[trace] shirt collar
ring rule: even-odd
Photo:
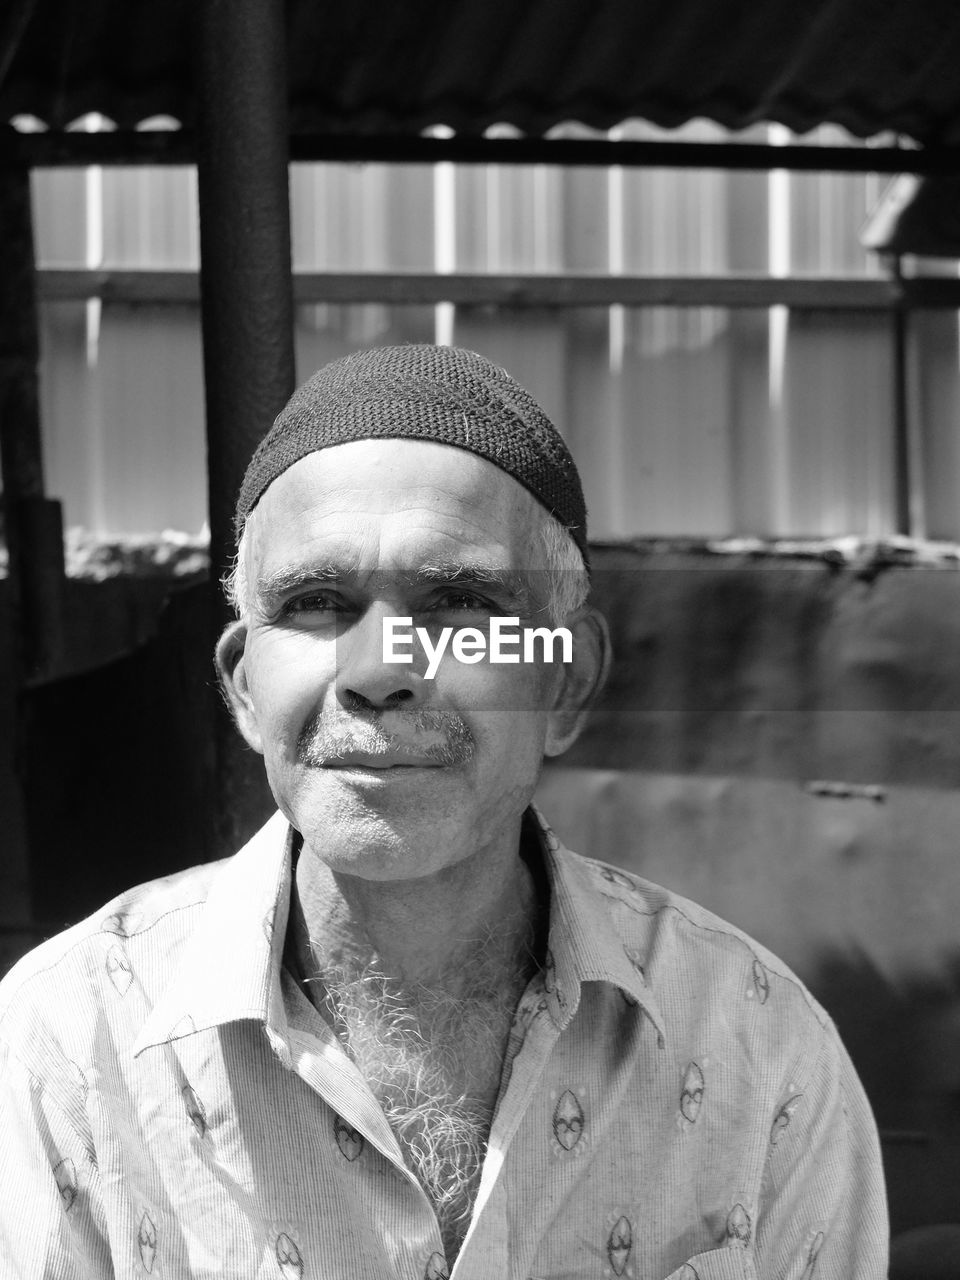
[[[174,975],[143,1024],[133,1048],[134,1056],[146,1049],[234,1021],[248,1019],[261,1022],[275,1051],[286,1064],[291,1060],[287,1018],[279,979],[290,903],[294,831],[279,811],[214,877],[198,923],[181,954]],[[649,1017],[662,1041],[664,1034],[662,1015],[643,977],[642,959],[625,949],[596,884],[592,865],[567,851],[537,809],[531,805],[551,892],[549,934],[543,974],[544,997],[551,1016],[561,1029],[570,1022],[579,1004],[582,983],[589,981],[612,983]]]
[[[292,870],[293,830],[279,811],[215,874],[198,923],[180,955],[174,974],[143,1024],[133,1048],[134,1056],[151,1047],[229,1022],[250,1019],[262,1022],[272,1046],[284,1062],[290,1061],[287,1021],[280,983],[281,961],[289,911]]]
[[[567,1027],[579,1004],[582,984],[589,981],[606,982],[619,988],[628,1003],[636,1006],[650,1019],[662,1043],[666,1037],[663,1018],[655,998],[644,978],[643,957],[628,948],[617,931],[597,882],[604,869],[568,852],[535,806],[529,807],[536,822],[551,892],[549,938],[543,976],[547,1008],[559,1028]]]

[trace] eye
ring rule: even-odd
[[[491,613],[494,609],[493,603],[478,593],[471,590],[458,588],[451,588],[438,593],[434,598],[430,606],[434,611],[453,612],[476,612]]]
[[[346,609],[346,602],[335,592],[327,590],[316,590],[291,598],[282,605],[281,614],[286,617],[295,617],[311,615],[325,615],[341,613]]]

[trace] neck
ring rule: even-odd
[[[519,824],[513,840],[502,845],[499,851],[482,850],[431,875],[412,880],[368,880],[331,871],[306,847],[298,860],[292,904],[291,927],[301,969],[307,976],[340,966],[372,963],[405,985],[441,988],[453,995],[468,978],[464,961],[481,947],[494,970],[501,964],[505,973],[516,973],[518,958],[531,947],[536,917],[536,895],[530,872],[519,856]]]

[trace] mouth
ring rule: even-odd
[[[427,757],[409,754],[400,754],[390,751],[379,753],[350,752],[324,760],[322,767],[334,769],[356,769],[382,772],[394,769],[427,768],[439,767],[438,762]]]

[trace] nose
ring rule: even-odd
[[[423,675],[417,669],[417,655],[410,664],[384,661],[383,618],[394,615],[388,607],[370,606],[362,616],[337,638],[337,668],[336,687],[338,702],[354,710],[358,705],[376,710],[384,710],[422,701],[425,692]]]

